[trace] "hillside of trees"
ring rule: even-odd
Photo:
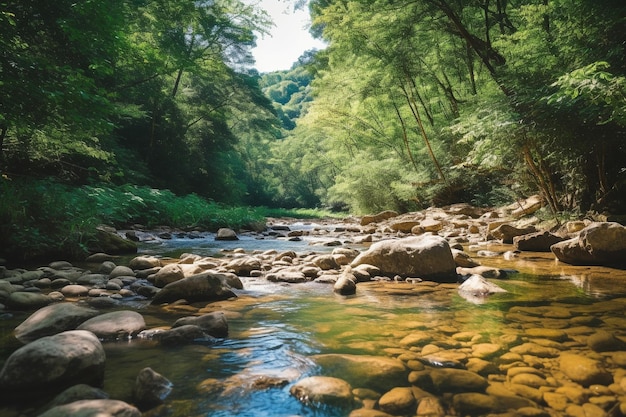
[[[362,1],[316,0],[311,4],[315,32],[329,43],[328,49],[318,54],[312,85],[313,103],[274,154],[286,164],[277,172],[302,201],[310,204],[315,198],[327,205],[347,205],[353,212],[362,213],[392,208],[402,211],[434,204],[439,205],[462,201],[484,206],[538,192],[543,195],[552,213],[597,211],[624,212],[626,100],[626,4],[615,0],[484,0],[474,1],[430,0]]]
[[[327,50],[306,52],[291,70],[261,75],[254,69],[250,51],[257,37],[272,25],[264,11],[239,0],[106,0],[41,2],[28,0],[0,4],[0,189],[0,232],[7,237],[21,230],[18,219],[40,222],[37,211],[27,212],[33,196],[64,187],[144,187],[231,205],[340,208],[358,214],[388,209],[403,211],[458,202],[488,206],[536,193],[542,194],[551,213],[626,212],[626,4],[621,0],[374,0],[368,1],[310,0],[314,34],[328,42]]]

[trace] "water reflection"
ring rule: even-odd
[[[306,376],[321,375],[326,372],[311,359],[313,355],[331,353],[362,355],[394,356],[419,353],[430,358],[461,362],[471,353],[470,343],[492,343],[507,347],[515,344],[535,328],[562,329],[575,342],[584,325],[592,328],[600,324],[622,332],[626,331],[626,320],[622,317],[626,301],[626,273],[606,268],[577,268],[554,263],[550,256],[522,254],[514,263],[495,258],[488,261],[490,265],[515,269],[520,272],[497,282],[507,293],[490,296],[479,304],[469,302],[458,294],[456,284],[376,282],[358,284],[356,296],[345,297],[334,294],[330,285],[313,283],[292,285],[271,283],[261,278],[243,278],[244,290],[238,291],[238,299],[207,305],[205,311],[226,310],[229,324],[229,337],[215,344],[165,348],[144,340],[106,344],[107,362],[104,388],[112,397],[130,401],[133,383],[140,370],[147,366],[167,377],[175,386],[165,405],[149,412],[146,417],[207,416],[309,416],[322,417],[347,415],[349,410],[303,405],[288,392],[294,382]],[[157,308],[144,308],[142,313],[150,327],[171,325],[176,317]],[[1,324],[0,334],[5,341],[12,330],[25,316]],[[3,343],[2,358],[16,348],[15,343]],[[233,247],[242,247],[245,242],[232,242]],[[197,254],[201,249],[195,246],[189,250]]]

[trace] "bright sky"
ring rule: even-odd
[[[276,25],[270,31],[270,35],[258,36],[257,45],[252,51],[256,63],[255,67],[260,72],[267,72],[290,69],[294,62],[306,51],[312,49],[322,49],[326,46],[322,41],[314,39],[308,32],[310,21],[308,7],[293,11],[292,2],[276,0],[258,0],[259,7],[267,11]]]

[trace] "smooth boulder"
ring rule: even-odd
[[[151,304],[158,304],[169,303],[183,299],[189,302],[204,301],[217,301],[231,298],[236,296],[229,286],[224,282],[223,275],[211,272],[206,272],[194,275],[169,284],[159,291],[154,297]]]
[[[136,408],[122,401],[106,399],[99,399],[95,400],[83,400],[74,402],[67,404],[53,407],[38,417],[66,417],[70,416],[75,417],[141,417],[141,412]]]
[[[73,330],[85,321],[94,317],[99,314],[96,310],[89,308],[83,307],[70,303],[58,303],[41,308],[32,314],[23,322],[15,328],[14,333],[16,338],[23,343],[28,343],[41,337],[53,335],[68,330]]]
[[[405,384],[408,372],[405,366],[400,360],[386,357],[363,355],[339,354],[322,354],[311,357],[315,362],[322,367],[327,375],[343,378],[349,383],[355,386],[377,390],[386,391],[395,386],[401,386]]]
[[[475,303],[479,303],[483,301],[490,295],[498,293],[506,293],[507,291],[495,284],[487,280],[480,275],[474,274],[459,286],[458,291],[459,295],[466,299],[468,301]]]
[[[455,282],[457,278],[456,271],[456,265],[448,242],[442,237],[435,235],[423,235],[394,240],[385,240],[372,244],[368,250],[362,253],[350,265],[354,267],[363,264],[373,265],[379,268],[382,274],[392,276],[397,275],[423,278],[441,282]]]
[[[290,393],[303,403],[325,404],[330,405],[351,406],[353,399],[352,388],[348,382],[338,378],[323,376],[312,376],[299,381],[290,388]]]
[[[162,403],[172,391],[173,385],[169,380],[162,375],[148,367],[141,370],[137,376],[133,390],[133,397],[137,405],[143,410],[147,410],[156,406]]]
[[[614,222],[605,222],[601,223],[592,223],[581,231],[578,237],[555,244],[551,246],[551,250],[559,261],[574,265],[595,265],[622,266],[626,264],[626,227]]]
[[[101,343],[93,333],[82,330],[71,330],[51,336],[43,337],[32,342],[13,352],[6,361],[0,373],[0,391],[8,395],[9,393],[15,397],[33,397],[36,391],[48,391],[59,392],[70,386],[81,383],[97,386],[101,385],[104,377],[105,353]]]
[[[134,311],[124,310],[122,311],[116,311],[99,315],[87,320],[78,327],[79,330],[86,330],[92,332],[98,337],[104,340],[119,340],[128,339],[133,337],[146,328],[146,324],[142,315]]]
[[[228,323],[225,315],[222,311],[218,311],[198,316],[192,316],[180,318],[173,324],[172,328],[175,328],[187,325],[194,325],[200,327],[210,335],[214,337],[222,338],[228,336]]]

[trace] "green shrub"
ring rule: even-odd
[[[16,262],[61,256],[76,259],[85,255],[89,244],[95,236],[95,229],[100,223],[120,228],[126,228],[138,223],[147,227],[165,226],[184,229],[216,230],[220,227],[247,228],[264,221],[262,209],[243,207],[228,207],[204,199],[194,194],[179,197],[170,191],[130,185],[116,186],[92,186],[74,187],[45,180],[13,180],[3,177],[0,181],[0,255]]]

